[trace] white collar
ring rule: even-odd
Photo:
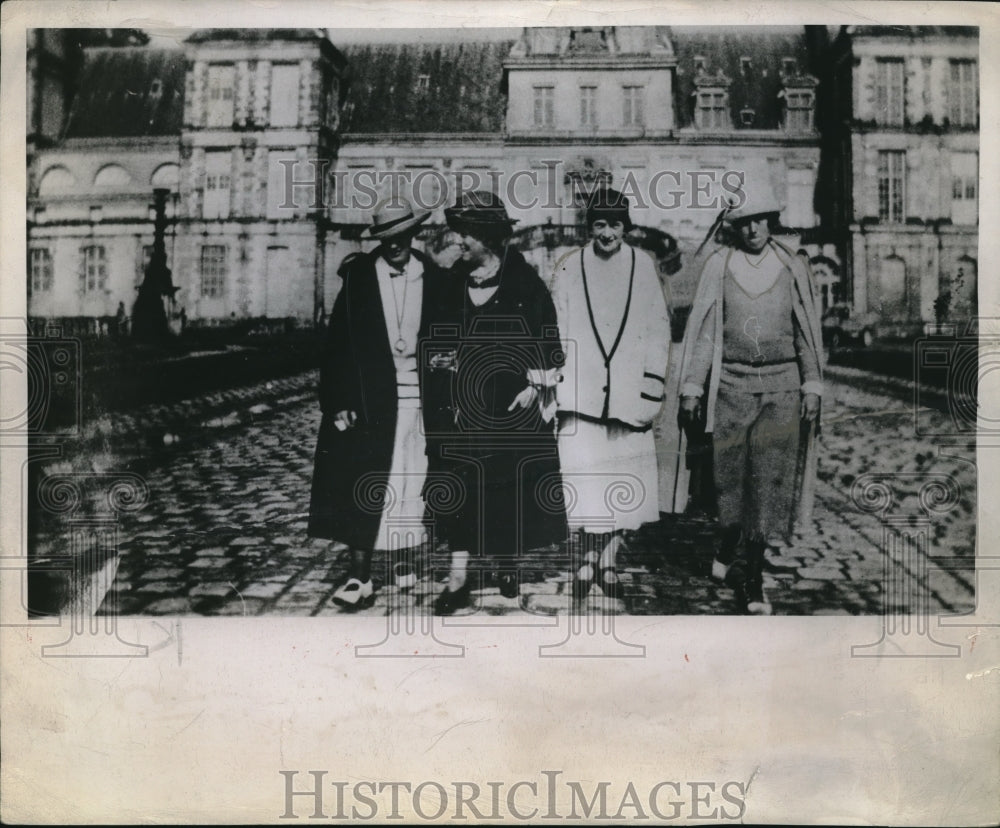
[[[403,270],[404,278],[408,281],[413,281],[421,277],[423,273],[423,265],[416,256],[411,253],[411,257]],[[380,277],[391,278],[395,273],[399,273],[399,270],[391,266],[383,257],[379,256],[375,264],[376,272]]]

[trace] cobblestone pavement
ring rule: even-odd
[[[143,510],[123,517],[119,533],[120,567],[102,610],[126,614],[316,616],[340,614],[330,597],[347,570],[347,549],[305,536],[313,454],[320,415],[314,397],[315,375],[308,374],[167,407],[152,407],[89,428],[90,446],[76,458],[55,463],[46,471],[130,469],[146,478],[151,500]],[[865,390],[865,372],[842,368],[832,372],[824,402],[822,446],[816,508],[812,524],[794,536],[790,545],[776,544],[768,554],[764,585],[778,615],[853,615],[908,610],[911,590],[885,591],[882,518],[858,508],[851,488],[864,473],[888,476],[893,497],[883,513],[916,530],[928,519],[929,554],[897,555],[892,570],[911,583],[926,583],[931,613],[969,612],[973,607],[976,482],[974,447],[967,441],[916,437],[912,404],[905,396]],[[736,611],[731,591],[710,578],[714,523],[704,517],[668,516],[632,535],[619,555],[620,595],[607,601],[596,586],[582,611],[639,614],[729,614]],[[503,562],[470,563],[478,612],[492,616],[548,615],[569,612],[569,556],[562,548],[519,561],[520,595],[515,598],[502,597],[491,575]],[[416,556],[417,585],[402,591],[394,585],[385,555],[374,559],[378,600],[361,615],[427,611],[447,572],[447,555],[439,551]],[[37,538],[36,554],[43,556],[59,545],[62,527],[50,522]],[[950,481],[949,498],[919,491],[933,479]],[[945,413],[921,412],[940,432],[950,428]]]

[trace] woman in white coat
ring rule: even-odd
[[[581,533],[584,560],[573,578],[573,599],[583,601],[596,579],[607,597],[617,596],[616,554],[621,542],[621,533],[659,519],[658,474],[652,424],[662,406],[670,342],[668,311],[653,260],[648,254],[623,243],[625,234],[632,228],[628,200],[617,191],[606,187],[594,192],[587,207],[587,221],[592,237],[591,243],[564,256],[557,266],[551,287],[566,358],[556,390],[559,417],[558,446],[570,528]]]

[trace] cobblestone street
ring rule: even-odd
[[[347,569],[346,549],[305,536],[313,454],[320,415],[313,393],[315,376],[304,375],[194,400],[172,407],[155,407],[92,424],[88,432],[104,449],[81,452],[78,461],[60,463],[48,471],[132,470],[145,477],[151,500],[141,511],[123,516],[119,533],[120,567],[102,611],[116,603],[121,614],[314,616],[340,613],[330,596]],[[915,438],[911,402],[862,388],[868,375],[854,369],[838,369],[829,384],[823,412],[823,431],[816,508],[812,525],[769,552],[765,584],[776,614],[865,614],[906,610],[905,590],[885,596],[880,515],[862,511],[852,498],[852,485],[864,473],[889,476],[893,499],[886,512],[915,526],[929,513],[930,554],[897,561],[906,579],[926,583],[931,613],[965,612],[972,609],[976,478],[972,445]],[[595,586],[585,611],[639,614],[728,614],[736,611],[731,591],[709,577],[714,527],[709,519],[668,515],[632,536],[619,556],[622,593],[610,603]],[[478,611],[491,615],[555,614],[569,611],[569,556],[563,548],[519,561],[520,596],[502,597],[490,576],[503,562],[470,562]],[[426,613],[447,572],[447,552],[417,556],[417,586],[401,592],[394,584],[385,555],[374,560],[378,600],[362,614],[385,615],[390,607]],[[920,487],[941,475],[954,483],[955,498],[936,513],[922,512]],[[38,554],[49,554],[60,542],[60,526],[53,522],[39,538]],[[934,412],[930,419],[945,431],[947,416]]]

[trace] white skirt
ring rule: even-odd
[[[427,539],[426,529],[423,524],[424,502],[422,495],[427,469],[426,445],[422,426],[419,399],[404,399],[399,399],[391,468],[388,479],[385,505],[383,509],[378,532],[373,549],[383,551],[420,547]]]
[[[560,418],[558,441],[560,462],[568,521],[571,529],[594,533],[638,529],[642,524],[659,520],[658,473],[653,430],[638,432],[617,424],[598,424],[571,415]]]

